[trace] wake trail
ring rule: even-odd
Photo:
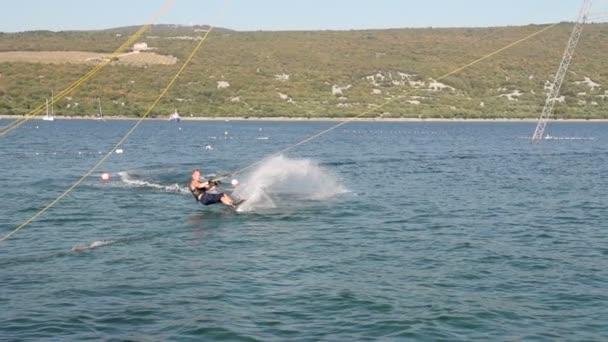
[[[138,188],[148,188],[157,189],[162,191],[178,193],[189,193],[188,187],[181,186],[177,183],[171,184],[164,184],[156,183],[140,179],[133,178],[128,172],[117,172],[121,183],[129,187]]]

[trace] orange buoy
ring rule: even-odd
[[[109,181],[110,179],[110,174],[108,173],[102,173],[101,175],[101,179],[104,181]]]

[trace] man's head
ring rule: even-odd
[[[198,180],[196,181],[200,180],[201,174],[200,170],[198,169],[194,169],[192,172],[192,179],[194,180]]]

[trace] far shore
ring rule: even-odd
[[[456,122],[503,122],[507,123],[522,122],[528,123],[533,122],[537,122],[539,118],[490,118],[486,119],[480,118],[473,118],[469,119],[459,118],[379,118],[319,117],[310,118],[306,117],[182,117],[181,121],[274,121],[297,122],[313,122],[318,121],[341,122],[345,121],[362,122],[435,122],[439,123]],[[608,122],[608,119],[551,119],[550,122]],[[98,118],[90,116],[55,116],[55,120],[99,120]],[[126,120],[135,121],[141,119],[137,117],[117,116],[106,116],[103,120],[111,121]],[[26,117],[23,115],[0,115],[0,119],[20,119]],[[168,121],[168,118],[151,117],[144,119],[150,121]],[[38,116],[30,118],[34,120],[42,120],[42,116]]]

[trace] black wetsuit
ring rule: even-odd
[[[221,199],[224,195],[224,193],[219,193],[215,194],[207,193],[207,191],[203,188],[192,188],[191,183],[189,187],[191,192],[197,201],[201,202],[204,205],[208,205],[217,203],[221,203]]]
[[[192,194],[198,202],[199,202],[206,192],[203,188],[193,188],[191,184],[189,187]]]

